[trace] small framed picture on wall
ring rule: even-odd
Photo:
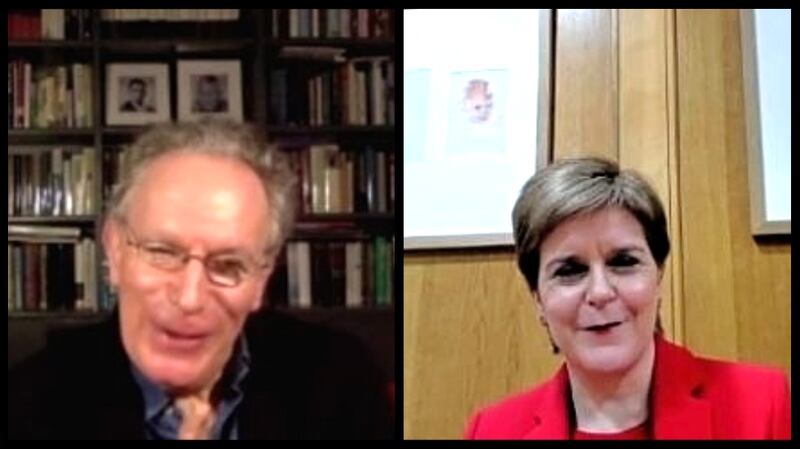
[[[195,121],[205,118],[227,119],[239,122],[243,121],[241,70],[241,62],[237,60],[185,60],[178,62],[177,69],[178,91],[178,116],[180,121]]]
[[[106,66],[106,124],[111,125],[144,125],[154,123],[168,122],[171,118],[170,103],[170,91],[167,64],[151,63],[144,64],[134,63],[113,63]]]

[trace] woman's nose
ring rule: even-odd
[[[602,269],[595,269],[591,270],[589,276],[590,276],[588,289],[586,293],[586,301],[590,304],[596,307],[602,307],[608,302],[616,297],[616,290],[608,278],[607,273]]]

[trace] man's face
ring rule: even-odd
[[[198,102],[202,110],[213,110],[218,107],[218,102],[220,101],[221,97],[220,87],[216,78],[210,79],[202,78],[198,85]]]
[[[144,101],[146,94],[146,90],[144,84],[140,82],[132,82],[129,86],[129,92],[130,100],[135,103],[140,104]]]
[[[248,315],[260,308],[263,289],[271,273],[271,268],[257,270],[235,287],[221,287],[210,282],[202,263],[194,258],[177,271],[166,271],[152,265],[135,246],[128,243],[132,234],[138,242],[156,242],[183,249],[200,258],[213,254],[245,254],[263,262],[263,253],[271,238],[269,227],[271,212],[266,195],[257,176],[244,164],[224,157],[198,154],[172,153],[153,161],[140,178],[140,182],[130,193],[125,226],[111,219],[104,232],[104,243],[109,258],[111,280],[118,288],[122,340],[127,353],[135,365],[152,381],[171,391],[194,392],[210,386],[216,381],[228,359]]]

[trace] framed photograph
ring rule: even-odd
[[[751,205],[751,226],[753,235],[791,234],[791,9],[744,9],[740,11],[742,52],[748,156],[748,169]]]
[[[167,122],[171,121],[169,78],[168,64],[111,63],[106,66],[106,124],[111,125],[144,125],[154,123]]]
[[[178,82],[178,116],[180,121],[196,121],[206,117],[243,121],[241,70],[241,62],[237,60],[185,60],[178,62],[177,70]]]
[[[523,184],[548,160],[550,153],[550,98],[551,12],[546,10],[428,10],[404,10],[404,149],[404,250],[461,247],[504,246],[513,244],[511,212]],[[443,26],[447,27],[447,37],[442,35]]]

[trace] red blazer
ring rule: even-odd
[[[790,395],[787,380],[781,371],[749,364],[718,361],[697,357],[687,350],[656,336],[656,354],[651,395],[651,415],[653,439],[791,439]],[[569,384],[567,369],[565,364],[553,378],[538,387],[521,394],[513,396],[478,412],[471,420],[466,433],[467,439],[569,439],[571,434]]]

